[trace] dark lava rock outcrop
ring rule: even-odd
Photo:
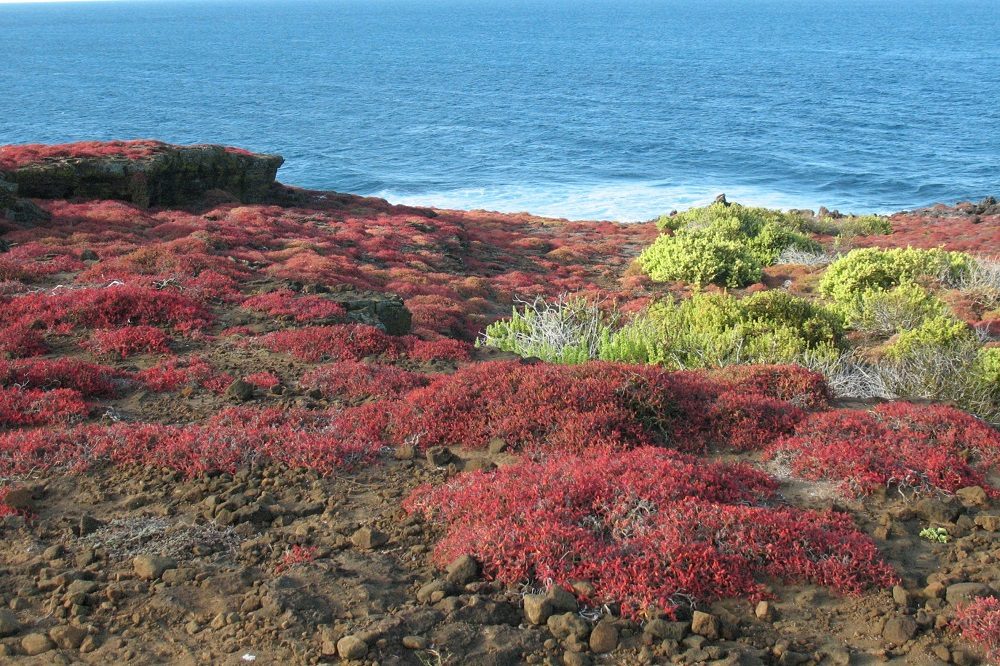
[[[127,201],[143,207],[181,205],[193,202],[210,190],[224,190],[245,203],[260,202],[268,195],[275,181],[277,171],[284,159],[277,155],[255,154],[214,145],[178,146],[164,144],[151,154],[138,157],[114,156],[61,156],[44,159],[0,172],[0,178],[16,185],[19,197],[50,199],[114,199]],[[10,209],[14,193],[0,186],[0,209]]]

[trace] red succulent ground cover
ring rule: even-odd
[[[413,414],[399,423],[394,436],[419,442],[423,446],[464,446],[484,449],[493,439],[501,439],[512,449],[543,449],[563,452],[652,445],[665,446],[688,452],[703,452],[710,444],[731,442],[738,448],[759,448],[791,430],[806,412],[788,402],[771,398],[738,381],[714,381],[702,373],[672,372],[650,366],[595,362],[574,366],[512,362],[490,362],[471,365],[437,379],[405,396]],[[817,389],[824,396],[825,383]]]
[[[252,297],[242,302],[241,307],[265,313],[275,317],[288,317],[297,322],[308,322],[326,319],[343,317],[346,313],[345,309],[339,304],[317,296],[299,296],[290,290],[284,289]]]
[[[0,146],[0,169],[13,170],[34,163],[56,158],[72,158],[119,157],[129,159],[137,159],[150,156],[163,150],[166,146],[163,142],[150,140],[132,140],[128,141],[99,141],[79,142],[55,145],[41,144],[29,144]]]
[[[872,410],[840,409],[812,414],[798,425],[792,435],[774,442],[767,452],[768,456],[788,463],[794,473],[808,479],[824,479],[839,482],[845,491],[855,495],[866,494],[880,487],[895,486],[926,491],[937,490],[951,492],[966,486],[981,485],[996,497],[1000,495],[985,479],[989,471],[1000,469],[1000,433],[969,414],[945,405],[919,405],[903,402],[881,404]]]
[[[984,651],[987,663],[993,663],[1000,660],[1000,598],[992,597],[983,597],[962,605],[957,609],[954,623],[961,633],[964,639],[978,646]]]
[[[43,425],[68,421],[86,414],[87,407],[78,391],[71,389],[55,389],[47,391],[14,387],[12,388],[0,388],[0,427]]]
[[[167,468],[192,476],[215,472],[235,473],[239,469],[266,459],[292,467],[312,469],[324,474],[372,460],[381,446],[368,427],[385,428],[375,413],[268,409],[244,410],[234,408],[220,412],[202,423],[187,425],[136,424],[82,425],[67,429],[52,428],[0,433],[0,476],[6,477],[55,468],[82,471],[95,464],[134,464]]]
[[[10,387],[16,385],[25,388],[50,390],[60,388],[73,389],[80,392],[84,397],[110,397],[117,394],[122,380],[126,374],[112,367],[69,358],[48,359],[36,358],[17,360],[5,360],[0,357],[0,387]]]
[[[90,338],[83,345],[97,356],[112,356],[125,359],[137,354],[150,353],[166,354],[170,353],[169,343],[171,338],[160,329],[152,326],[127,326],[117,329],[98,330],[91,333]]]
[[[594,593],[580,600],[591,605],[620,604],[624,615],[634,618],[653,606],[671,615],[685,601],[700,604],[727,597],[765,598],[767,594],[759,577],[815,582],[845,593],[858,593],[869,587],[891,585],[896,574],[881,559],[873,542],[856,529],[847,515],[759,506],[776,488],[771,478],[746,466],[713,463],[660,449],[644,447],[628,452],[593,456],[555,455],[540,461],[526,459],[491,473],[465,474],[441,487],[422,487],[407,499],[404,507],[444,526],[446,534],[434,552],[440,566],[469,551],[481,562],[487,575],[506,584],[551,581],[565,586],[579,580],[591,583]]]
[[[365,363],[354,361],[340,361],[312,369],[302,376],[299,384],[307,390],[317,391],[325,398],[356,402],[372,399],[396,397],[427,384],[429,379],[426,375],[391,366]]]

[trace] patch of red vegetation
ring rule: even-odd
[[[9,387],[17,385],[23,388],[48,390],[61,388],[79,391],[85,397],[111,397],[119,392],[120,385],[125,373],[108,366],[91,363],[69,358],[41,359],[36,358],[10,361],[0,359],[0,387]]]
[[[342,317],[346,315],[346,311],[342,305],[318,296],[299,296],[290,290],[280,290],[254,296],[242,302],[241,307],[252,310],[265,313],[274,317],[284,317],[301,323]]]
[[[952,492],[962,487],[980,485],[997,497],[1000,493],[986,481],[986,473],[1000,468],[1000,433],[967,413],[943,405],[917,405],[905,402],[881,404],[871,411],[843,409],[813,414],[799,424],[793,435],[775,442],[768,451],[768,456],[788,463],[795,474],[807,479],[838,481],[845,492],[856,495],[869,493],[878,488],[891,486]]]
[[[903,213],[892,216],[891,221],[893,234],[853,238],[854,244],[860,247],[876,246],[883,247],[943,248],[947,250],[980,253],[987,249],[1000,247],[1000,215],[987,216],[949,215],[940,216],[915,213]]]
[[[83,425],[67,429],[45,429],[0,433],[0,476],[13,476],[55,468],[82,471],[101,461],[121,466],[136,464],[176,470],[190,477],[216,472],[231,473],[265,459],[297,468],[307,468],[326,474],[372,460],[380,447],[364,428],[370,415],[363,411],[323,413],[280,409],[251,410],[231,409],[222,411],[203,423],[181,426],[153,424],[122,423],[109,426]],[[375,427],[384,428],[386,424],[376,419]]]
[[[174,391],[186,385],[197,385],[216,393],[221,393],[232,383],[233,378],[226,373],[219,373],[208,361],[196,356],[167,359],[150,368],[136,373],[135,378],[147,388],[155,392],[165,392]]]
[[[754,365],[750,366],[729,366],[717,372],[716,376],[725,381],[732,382],[742,391],[784,401],[788,401],[805,408],[818,409],[827,407],[831,396],[825,379],[822,374],[797,365]]]
[[[355,402],[372,399],[395,398],[416,388],[426,385],[429,380],[426,375],[390,366],[352,361],[343,361],[318,367],[306,373],[299,382],[301,387],[307,390],[318,392],[324,398]]]
[[[954,624],[960,631],[963,638],[983,650],[985,654],[986,662],[1000,661],[1000,598],[992,597],[985,597],[960,605],[956,610]]]
[[[164,150],[168,144],[152,140],[131,140],[127,141],[91,141],[52,145],[44,144],[0,145],[0,170],[14,170],[34,163],[63,158],[88,158],[111,157],[134,160],[148,157]]]
[[[281,384],[281,380],[278,376],[271,372],[263,371],[244,376],[243,380],[252,385],[258,388],[266,390],[270,389]]]
[[[118,329],[98,330],[91,333],[89,340],[84,343],[85,347],[98,356],[112,356],[125,359],[137,354],[153,353],[160,354],[170,354],[169,343],[171,339],[161,329],[150,326],[127,326]]]
[[[64,423],[87,414],[87,407],[78,391],[71,389],[56,389],[48,391],[16,387],[0,388],[0,428],[45,425],[56,423]]]
[[[401,421],[396,434],[426,446],[463,446],[484,449],[493,438],[503,440],[509,447],[569,451],[628,448],[647,445],[667,446],[689,452],[703,452],[709,444],[733,441],[738,448],[760,448],[788,431],[805,415],[801,409],[737,384],[717,382],[695,372],[671,372],[650,366],[595,362],[574,366],[512,362],[491,362],[472,365],[434,379],[428,386],[406,395],[406,403],[414,409],[411,417]]]
[[[274,573],[278,575],[297,565],[303,564],[314,561],[318,554],[318,547],[314,546],[304,546],[297,544],[286,550],[278,564],[275,566]]]
[[[403,350],[403,343],[400,338],[391,336],[372,326],[356,324],[346,324],[330,326],[313,326],[304,328],[279,331],[264,336],[259,342],[270,351],[288,353],[303,361],[316,362],[326,359],[331,360],[360,360],[366,357],[382,356],[388,359],[398,358]]]
[[[896,578],[891,568],[882,561],[873,542],[854,527],[850,518],[842,514],[759,507],[755,504],[770,497],[775,487],[771,478],[748,467],[713,463],[660,449],[642,448],[628,452],[590,456],[553,456],[540,461],[524,460],[491,473],[464,474],[441,487],[420,487],[403,503],[405,508],[443,526],[447,533],[434,552],[435,562],[442,567],[465,552],[479,559],[487,576],[507,584],[550,581],[564,586],[582,580],[592,584],[594,592],[581,600],[590,605],[617,604],[625,616],[636,617],[653,606],[671,615],[684,600],[701,604],[726,597],[766,598],[766,589],[757,581],[764,577],[821,584],[846,593],[858,593],[869,587],[890,585]]]
[[[49,292],[36,292],[10,297],[0,297],[0,327],[25,326],[35,329],[41,328],[55,334],[67,334],[80,329],[113,329],[121,327],[143,325],[153,326],[160,325],[170,326],[179,332],[190,332],[204,328],[210,322],[210,315],[201,304],[176,291],[121,285],[113,285],[101,288],[60,289]]]

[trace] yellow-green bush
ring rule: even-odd
[[[759,280],[762,268],[773,263],[784,249],[793,246],[814,249],[819,246],[797,230],[797,217],[778,211],[717,203],[703,208],[693,209],[677,215],[660,218],[658,225],[665,230],[673,230],[672,234],[661,235],[639,258],[638,263],[655,281],[680,281],[699,286],[710,284],[733,287],[745,286]]]
[[[867,215],[863,216],[850,216],[834,222],[832,221],[838,235],[847,237],[854,236],[865,236],[891,234],[893,229],[887,217],[874,215]]]
[[[887,290],[900,285],[938,281],[952,282],[960,279],[968,270],[971,258],[962,252],[951,252],[939,249],[894,248],[890,249],[874,248],[864,248],[853,250],[830,265],[820,281],[819,290],[841,304],[852,304],[866,292]]]
[[[943,315],[930,318],[915,328],[900,333],[895,342],[888,347],[887,354],[894,358],[901,358],[912,355],[920,349],[925,348],[945,349],[957,347],[974,341],[975,337],[973,333],[965,323],[950,316]]]
[[[854,329],[873,335],[886,336],[918,327],[925,321],[931,318],[946,315],[948,310],[944,303],[931,292],[918,284],[908,283],[885,291],[872,289],[862,293],[858,299],[844,307],[849,324]]]

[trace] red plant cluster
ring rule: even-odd
[[[14,170],[27,165],[57,158],[78,158],[119,157],[133,160],[150,156],[163,150],[166,146],[163,142],[150,140],[131,140],[127,141],[93,141],[62,144],[57,145],[37,144],[10,145],[0,146],[0,170]]]
[[[32,426],[66,422],[86,415],[87,407],[78,391],[71,389],[57,389],[49,391],[13,387],[11,388],[0,388],[0,427],[23,426]]]
[[[1000,433],[969,414],[944,405],[917,405],[905,402],[881,404],[871,411],[841,409],[813,414],[800,423],[792,435],[774,442],[767,452],[768,457],[788,463],[795,474],[807,479],[839,481],[846,492],[858,495],[891,485],[923,491],[936,490],[951,492],[963,487],[979,484],[998,497],[1000,493],[986,482],[986,473],[1000,468]]]
[[[314,561],[318,553],[318,547],[314,546],[304,546],[296,544],[284,552],[280,561],[275,567],[274,572],[276,576],[297,565]]]
[[[1000,661],[1000,598],[992,597],[983,597],[957,607],[954,623],[966,640],[979,647],[984,651],[987,663]]]
[[[821,409],[829,406],[830,392],[825,379],[822,374],[797,365],[733,365],[716,372],[720,380],[732,382],[740,391],[789,402],[808,409]]]
[[[280,290],[251,297],[242,302],[241,307],[252,310],[266,313],[274,317],[283,317],[299,322],[309,322],[343,317],[347,312],[340,304],[319,296],[299,296],[290,290]]]
[[[12,361],[0,360],[0,387],[8,387],[16,385],[24,388],[49,390],[61,388],[77,390],[85,397],[112,397],[118,393],[124,374],[110,367],[67,358],[51,359],[32,358]]]
[[[261,343],[272,352],[287,352],[304,361],[317,362],[324,359],[337,360],[358,360],[371,356],[383,356],[389,359],[397,358],[403,350],[403,342],[401,338],[390,336],[372,326],[357,324],[346,324],[330,326],[316,326],[280,331],[263,336]]]
[[[184,385],[195,384],[216,393],[221,393],[233,382],[233,378],[226,373],[219,373],[208,361],[196,356],[187,356],[180,358],[173,358],[167,359],[150,368],[141,371],[135,374],[135,378],[149,389],[155,392],[167,392],[176,390]]]
[[[759,580],[766,577],[825,585],[844,593],[859,593],[868,587],[889,585],[896,579],[893,570],[881,560],[874,544],[843,514],[755,506],[776,488],[771,478],[746,466],[718,464],[656,448],[639,448],[629,452],[583,456],[552,456],[539,461],[526,459],[491,473],[465,473],[440,488],[420,487],[404,503],[405,508],[444,526],[447,534],[434,551],[435,562],[441,567],[466,552],[480,560],[487,576],[507,584],[548,581],[565,586],[578,579],[592,583],[595,594],[581,600],[592,605],[619,603],[624,615],[634,617],[653,606],[670,614],[685,600],[700,604],[724,597],[764,598],[768,595]]]
[[[252,385],[265,390],[270,389],[280,384],[281,380],[278,376],[271,372],[263,371],[244,376],[243,380]]]
[[[168,325],[181,332],[189,332],[203,328],[210,322],[210,316],[200,304],[176,291],[120,285],[101,288],[60,289],[49,292],[38,292],[10,297],[0,297],[0,326],[15,327],[42,328],[52,333],[67,334],[78,329],[113,329],[126,326],[147,325]]]
[[[80,425],[69,429],[45,429],[0,433],[0,476],[15,476],[38,470],[65,468],[81,471],[98,462],[120,465],[136,464],[177,470],[190,477],[216,472],[232,472],[267,459],[290,467],[314,469],[325,475],[371,460],[378,454],[380,443],[372,437],[372,430],[380,431],[386,427],[386,416],[362,407],[353,411],[321,413],[302,410],[224,410],[201,424],[178,426],[151,424]]]
[[[340,361],[315,368],[303,375],[299,383],[303,389],[319,391],[323,397],[330,399],[338,399],[350,402],[359,402],[374,398],[396,398],[416,388],[426,385],[429,380],[425,375],[390,366],[353,361]]]
[[[512,362],[485,362],[465,367],[450,375],[442,375],[406,396],[406,404],[412,407],[412,417],[403,420],[396,435],[417,440],[424,446],[453,445],[482,448],[498,437],[511,447],[574,450],[658,445],[696,453],[713,443],[731,443],[738,448],[761,448],[773,439],[790,432],[805,413],[798,407],[729,382],[716,382],[696,372],[672,372],[650,366],[595,362],[574,366]]]
[[[120,328],[94,331],[84,345],[94,354],[100,356],[112,356],[124,359],[139,353],[147,353],[170,354],[169,346],[170,338],[161,329],[150,326],[126,326]]]

